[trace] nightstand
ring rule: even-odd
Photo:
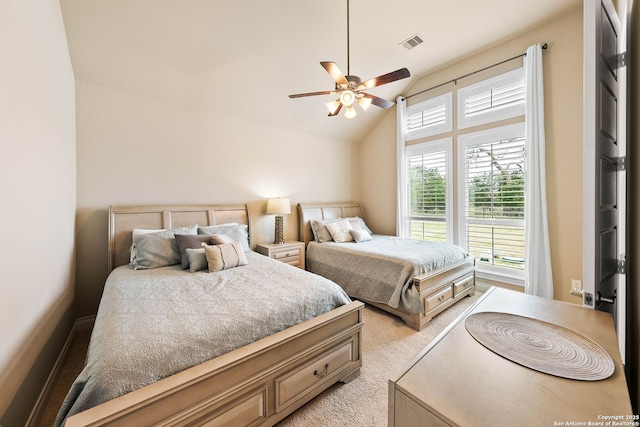
[[[256,244],[255,251],[259,253],[272,258],[300,268],[305,270],[305,246],[303,242],[294,241],[281,244],[268,243]]]

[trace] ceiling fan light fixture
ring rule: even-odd
[[[356,116],[357,114],[353,105],[348,105],[350,106],[347,106],[344,116],[347,118],[352,118]]]
[[[342,104],[341,105],[340,99],[336,99],[336,100],[326,103],[326,105],[331,115],[335,115]]]
[[[358,99],[358,103],[363,110],[366,111],[372,103],[372,102],[371,98],[363,97],[362,97]]]
[[[297,98],[321,95],[340,95],[337,100],[325,104],[329,110],[329,116],[335,116],[339,114],[343,106],[345,107],[345,117],[350,118],[356,116],[356,114],[353,104],[357,101],[361,108],[366,111],[369,107],[372,104],[380,108],[387,109],[392,107],[394,103],[385,99],[363,92],[370,89],[403,79],[411,76],[406,67],[362,82],[359,77],[350,73],[350,49],[349,0],[347,0],[347,73],[343,74],[334,61],[321,61],[320,64],[331,77],[334,82],[334,90],[330,91],[321,91],[289,95],[289,98]],[[423,39],[418,38],[420,42]]]
[[[354,102],[356,97],[354,92],[352,90],[348,89],[342,92],[340,96],[340,101],[343,105],[348,107],[352,106],[353,102]]]

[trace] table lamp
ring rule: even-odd
[[[275,214],[275,237],[274,244],[284,244],[283,231],[283,219],[282,215],[291,213],[290,202],[288,198],[274,198],[272,199],[267,200],[266,214]]]

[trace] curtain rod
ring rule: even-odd
[[[402,98],[405,100],[411,98],[418,95],[435,89],[451,83],[457,84],[457,81],[463,79],[481,72],[494,67],[498,66],[516,59],[526,56],[526,52],[513,57],[499,62],[483,68],[445,82]],[[540,49],[546,50],[548,47],[547,43],[544,43]]]

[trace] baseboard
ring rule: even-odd
[[[53,367],[37,400],[35,405],[30,414],[25,427],[37,427],[58,378],[61,372],[76,334],[85,331],[92,329],[95,320],[95,316],[88,316],[75,320],[71,330],[61,351]]]
[[[476,281],[475,286],[477,291],[480,292],[485,292],[491,288],[491,285],[490,285]]]

